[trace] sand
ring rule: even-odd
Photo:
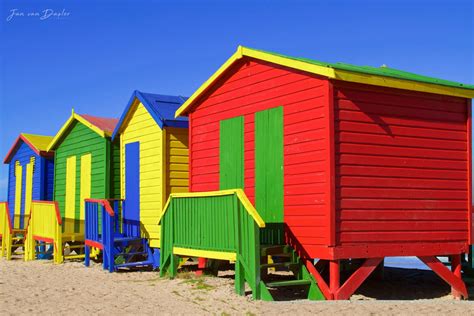
[[[24,262],[20,260],[7,261],[0,258],[0,315],[40,314],[83,315],[92,313],[101,315],[116,314],[120,315],[133,314],[139,315],[160,314],[215,314],[219,315],[234,314],[268,314],[273,315],[285,313],[300,314],[345,315],[416,315],[448,314],[453,315],[474,315],[474,301],[455,301],[449,293],[449,288],[430,271],[393,269],[386,269],[384,283],[369,279],[349,301],[327,302],[317,302],[299,299],[287,301],[270,302],[254,301],[248,296],[244,297],[238,296],[234,293],[232,273],[221,273],[219,277],[196,277],[191,273],[183,274],[177,279],[160,278],[158,273],[153,271],[112,273],[104,272],[99,264],[94,264],[89,268],[85,268],[81,262],[70,262],[60,265],[54,265],[49,261]],[[474,294],[472,286],[469,291]]]

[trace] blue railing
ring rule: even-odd
[[[114,258],[113,252],[114,238],[121,233],[121,208],[122,200],[114,199],[85,199],[85,260],[84,264],[89,267],[91,252],[91,247],[100,249],[103,253],[103,267],[106,269],[113,266]]]

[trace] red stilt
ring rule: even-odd
[[[198,258],[198,268],[196,272],[194,273],[198,276],[200,276],[202,275],[205,268],[206,268],[207,260],[206,258]]]
[[[460,255],[454,255],[452,256],[451,257],[451,270],[456,277],[460,279],[462,279],[461,272],[461,268]],[[453,287],[451,287],[451,292],[453,296],[457,299],[461,299],[462,295],[462,294]]]
[[[340,261],[338,260],[331,260],[329,263],[329,285],[331,293],[334,295],[339,288],[340,284]]]
[[[418,258],[422,261],[428,266],[441,278],[450,285],[456,291],[467,300],[468,296],[467,289],[460,275],[460,270],[457,272],[452,272],[447,268],[445,267],[443,263],[438,260],[435,256],[419,256]],[[457,271],[459,263],[459,256],[457,254],[458,258],[456,259],[457,263],[455,269]]]

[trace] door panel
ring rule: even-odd
[[[80,222],[83,222],[85,217],[85,204],[84,200],[91,197],[91,167],[92,157],[90,153],[85,155],[81,156],[80,169],[81,173],[80,174],[80,211],[79,216]],[[84,227],[84,225],[80,225],[80,227]]]
[[[30,161],[31,162],[26,165],[26,179],[25,188],[24,215],[22,218],[23,222],[21,227],[25,227],[26,225],[27,220],[29,216],[30,212],[32,198],[33,184],[33,176],[35,160],[33,156],[30,160]]]
[[[284,205],[283,196],[283,180],[284,176],[283,171],[283,107],[279,107],[255,113],[255,179],[256,209],[266,223],[266,228],[262,230],[261,241],[264,244],[282,244],[284,231],[283,226],[284,214],[283,209]]]
[[[225,120],[220,122],[220,190],[229,189],[244,188],[244,119],[243,116]]]
[[[20,228],[21,207],[22,197],[23,173],[23,169],[18,160],[15,165],[15,200],[13,222],[13,227],[16,228]]]
[[[65,232],[73,232],[74,228],[76,201],[76,156],[71,156],[66,159],[66,186],[65,201],[64,224],[65,222],[64,229]]]
[[[123,227],[124,233],[128,236],[140,236],[140,146],[139,142],[134,142],[125,145],[125,203],[123,213]]]

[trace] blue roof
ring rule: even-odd
[[[173,127],[188,128],[188,117],[181,117],[175,118],[175,111],[188,99],[187,97],[156,94],[141,92],[135,89],[112,135],[113,140],[119,132],[128,113],[136,98],[142,103],[161,129],[168,126]]]

